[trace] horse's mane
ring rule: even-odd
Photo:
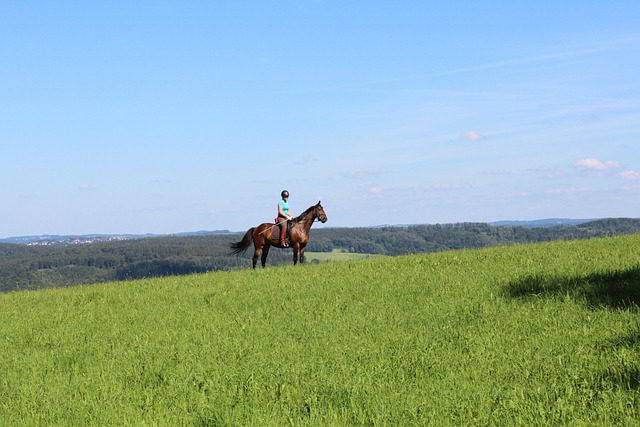
[[[300,221],[310,214],[315,209],[315,205],[314,205],[310,207],[301,214],[293,219],[294,222],[298,222]]]

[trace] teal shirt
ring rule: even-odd
[[[282,210],[285,215],[289,215],[289,204],[283,200],[281,200],[278,202],[278,206],[282,206],[283,208]]]

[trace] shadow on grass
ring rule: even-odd
[[[531,275],[509,283],[505,287],[505,292],[508,297],[519,299],[534,297],[569,297],[584,301],[591,308],[609,307],[618,309],[637,308],[640,304],[640,266],[633,269],[582,276],[559,276]]]
[[[607,273],[581,276],[557,276],[531,275],[509,283],[504,288],[507,297],[517,299],[540,298],[571,298],[577,301],[583,301],[591,309],[609,308],[623,310],[627,309],[640,310],[640,266],[635,268]],[[628,390],[638,390],[640,386],[640,368],[635,363],[627,361],[620,363],[612,363],[606,369],[594,374],[604,388],[608,384]],[[636,325],[621,335],[601,344],[601,350],[607,354],[611,354],[622,348],[640,351],[640,326]]]
[[[640,367],[634,358],[620,358],[610,357],[617,362],[608,364],[606,368],[602,369],[597,377],[601,382],[605,384],[609,383],[626,390],[636,390],[640,389]],[[608,355],[612,355],[622,349],[627,349],[637,353],[640,351],[640,326],[636,325],[617,337],[604,341],[601,346],[601,351]]]

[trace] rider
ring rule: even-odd
[[[290,246],[286,238],[287,230],[289,226],[289,221],[294,218],[290,213],[288,201],[289,193],[286,189],[281,192],[281,199],[278,203],[278,223],[280,227],[280,237],[279,242],[280,246],[286,247]]]

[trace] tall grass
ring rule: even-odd
[[[160,426],[371,425],[640,425],[640,319],[637,306],[640,296],[640,235],[613,238],[449,252],[248,271],[227,272],[0,295],[0,425],[155,425]]]

